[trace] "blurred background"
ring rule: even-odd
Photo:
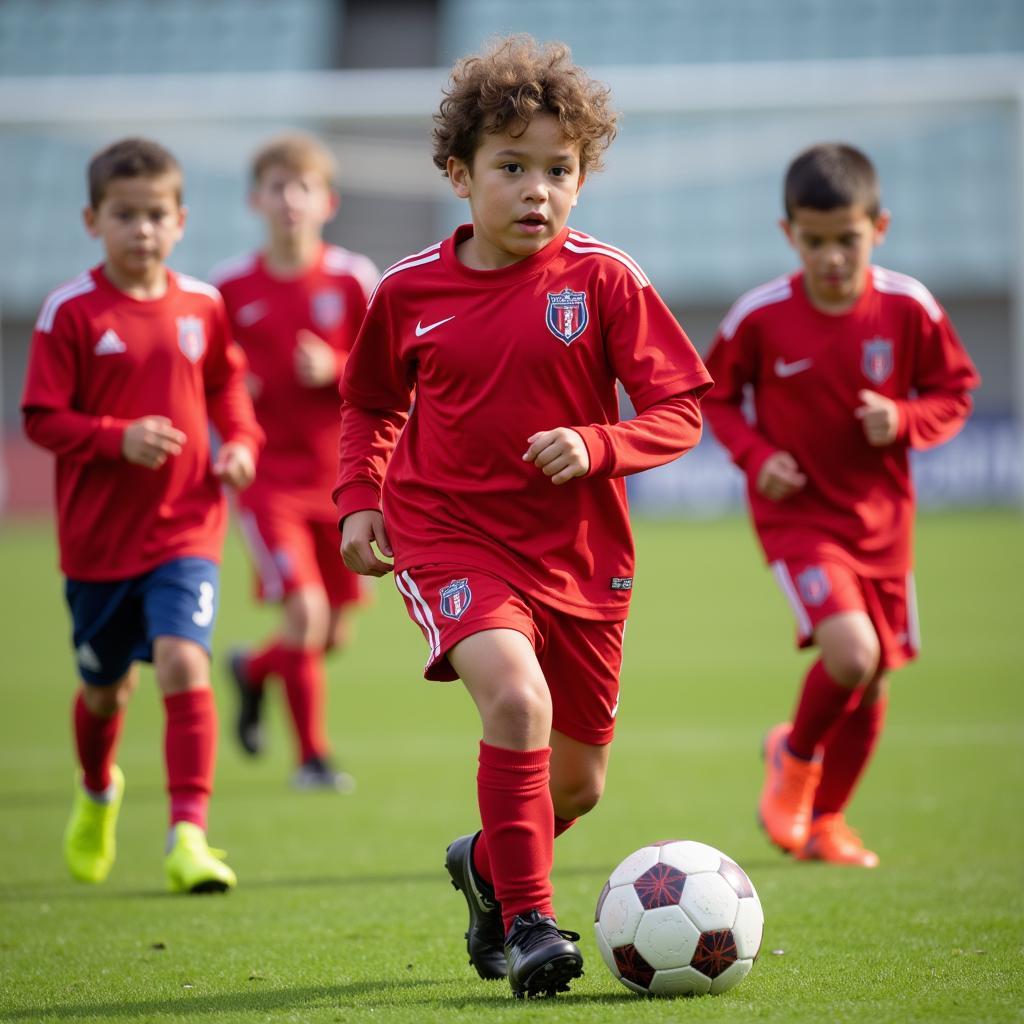
[[[101,258],[81,226],[86,162],[97,149],[126,134],[144,134],[165,143],[185,165],[189,225],[170,265],[202,278],[219,262],[260,244],[259,224],[246,208],[247,159],[267,135],[298,127],[321,135],[340,159],[342,206],[328,240],[368,254],[382,267],[437,240],[468,216],[430,160],[430,122],[453,59],[478,49],[492,35],[518,31],[569,43],[577,60],[610,86],[623,121],[605,172],[589,180],[572,224],[627,250],[641,263],[701,351],[706,350],[719,320],[741,292],[797,266],[778,228],[782,174],[791,156],[813,142],[843,140],[863,148],[877,163],[893,226],[876,262],[920,278],[945,305],[984,377],[974,418],[957,441],[916,460],[923,505],[1019,504],[1024,489],[1024,0],[504,0],[0,0],[0,421],[4,432],[0,507],[15,516],[46,514],[50,501],[50,460],[20,438],[18,406],[31,328],[45,294]],[[656,514],[716,514],[741,502],[741,479],[709,437],[693,456],[632,480],[634,508]]]

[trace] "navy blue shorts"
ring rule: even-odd
[[[123,677],[134,661],[152,661],[153,641],[160,636],[182,637],[199,643],[209,654],[218,598],[219,567],[208,559],[185,557],[167,562],[142,575],[112,582],[97,582],[66,579],[65,596],[71,612],[75,653],[82,681],[94,685],[109,685]]]

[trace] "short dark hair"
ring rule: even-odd
[[[433,163],[444,172],[449,157],[458,158],[470,167],[484,133],[509,132],[518,137],[536,113],[548,113],[557,117],[564,137],[580,146],[580,172],[600,170],[602,154],[616,135],[616,113],[609,108],[609,88],[589,78],[585,71],[573,63],[568,46],[555,42],[541,45],[529,35],[519,34],[493,40],[483,53],[458,60],[452,71],[450,84],[435,116]]]
[[[844,143],[817,144],[803,151],[791,162],[785,176],[784,201],[787,218],[792,221],[797,207],[826,211],[846,206],[861,205],[870,217],[876,218],[881,210],[880,184],[876,170],[870,159],[859,149]]]
[[[141,138],[126,138],[112,144],[95,154],[90,161],[88,168],[88,185],[90,205],[94,210],[98,208],[111,181],[120,178],[154,178],[166,176],[173,177],[176,196],[179,205],[182,199],[183,177],[181,166],[172,154],[156,142]]]

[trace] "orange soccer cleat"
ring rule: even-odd
[[[820,757],[809,761],[798,758],[789,751],[786,742],[791,726],[787,723],[782,723],[769,730],[764,742],[765,778],[758,809],[760,823],[772,842],[788,853],[803,850],[809,835],[813,800],[821,775]]]
[[[800,860],[818,860],[831,863],[851,865],[867,868],[877,867],[879,863],[879,856],[874,852],[865,848],[859,835],[846,822],[841,813],[831,813],[821,815],[812,821],[808,839],[804,847],[797,855]]]

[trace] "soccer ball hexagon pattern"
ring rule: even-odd
[[[750,970],[761,946],[764,920],[760,901],[750,880],[737,863],[710,845],[692,841],[666,841],[643,847],[624,859],[613,871],[598,900],[595,916],[596,941],[606,964],[613,975],[634,992],[664,996],[719,994],[737,985]]]

